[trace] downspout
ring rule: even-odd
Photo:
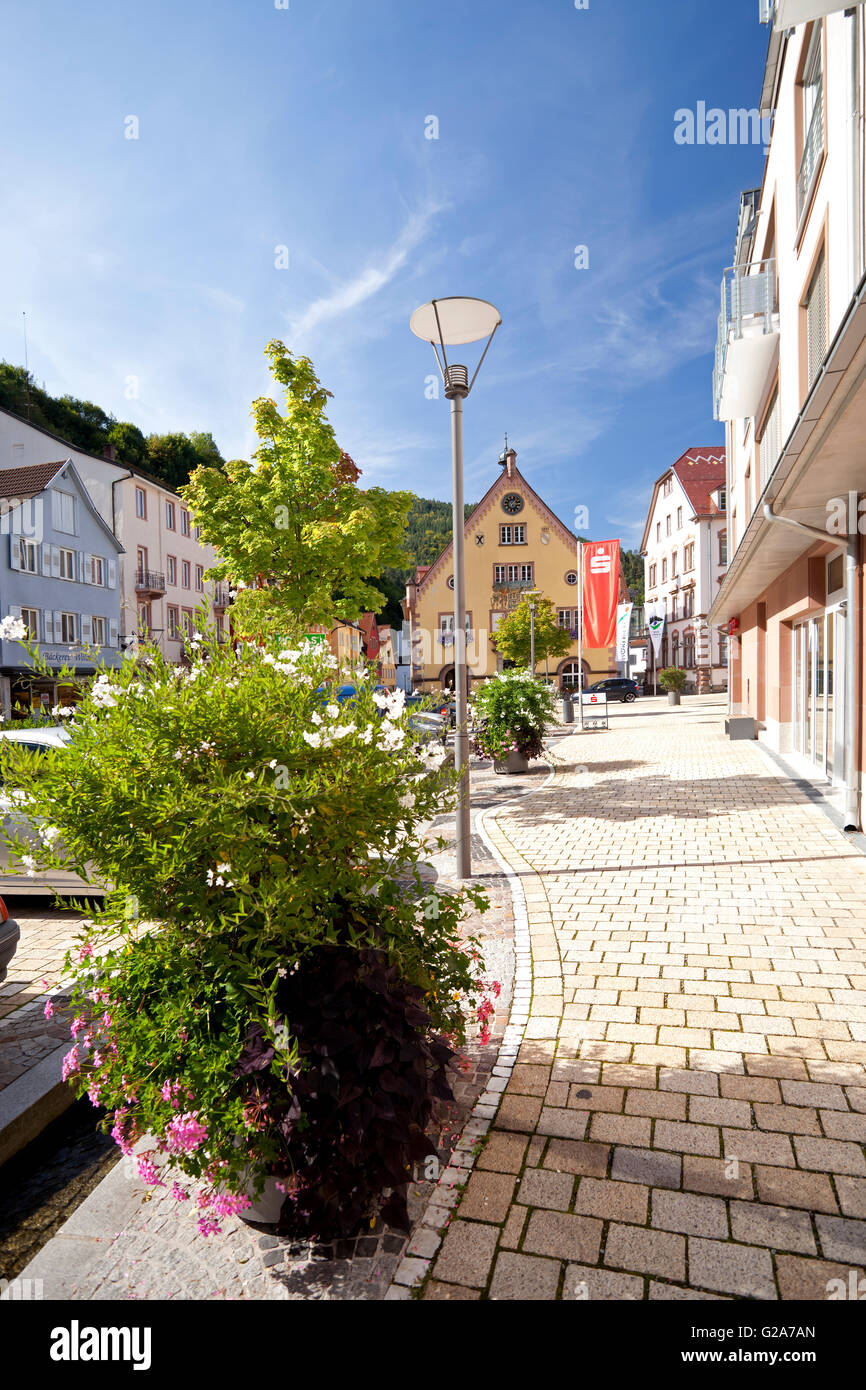
[[[113,481],[111,485],[112,531],[117,540],[119,540],[117,533],[117,519],[116,496],[115,490],[118,484],[135,476],[131,469],[127,474],[121,476]],[[118,589],[120,596],[120,621],[117,627],[125,626],[125,615],[126,611],[125,602],[126,595],[122,578],[123,574],[123,569],[118,555],[117,562]],[[118,631],[119,650],[122,639],[127,635]]]
[[[112,491],[111,495],[112,501],[112,530],[117,540],[117,522],[116,499],[115,489],[119,483],[125,481],[135,476],[131,469],[128,473],[114,480],[111,485]]]
[[[848,498],[848,515],[855,518],[853,533],[849,523],[846,544],[846,606],[845,735],[844,830],[855,830],[859,829],[860,807],[860,774],[858,764],[857,690],[859,666],[859,618],[858,567],[859,535],[856,522],[858,514],[858,493],[850,492]],[[766,521],[786,524],[825,543],[830,539],[826,531],[774,513],[770,503],[764,503],[763,512]]]

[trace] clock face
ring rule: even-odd
[[[509,493],[504,496],[502,500],[502,508],[504,512],[510,515],[517,515],[523,508],[524,504],[523,499],[519,494],[513,493]]]

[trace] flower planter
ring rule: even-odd
[[[277,1179],[268,1176],[265,1180],[264,1188],[258,1198],[251,1197],[252,1206],[238,1213],[242,1220],[248,1223],[275,1225],[279,1220],[286,1193],[277,1189]]]
[[[522,753],[511,751],[505,761],[494,760],[494,772],[502,774],[519,774],[529,772],[529,759]]]
[[[680,705],[681,701],[681,695],[679,691],[672,691],[674,690],[668,692],[668,704],[676,706]]]

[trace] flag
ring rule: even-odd
[[[616,646],[617,646],[616,659],[620,663],[629,661],[630,647],[630,631],[631,617],[634,605],[630,602],[625,604],[618,604],[617,611]]]
[[[654,601],[647,605],[645,611],[653,648],[654,659],[657,664],[666,618],[666,608],[663,601]]]
[[[619,589],[620,541],[614,540],[583,545],[583,643],[586,649],[610,648],[616,644],[617,612],[617,600]]]

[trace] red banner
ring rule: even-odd
[[[620,562],[620,540],[613,540],[596,543],[584,543],[583,551],[583,645],[587,650],[615,646]]]

